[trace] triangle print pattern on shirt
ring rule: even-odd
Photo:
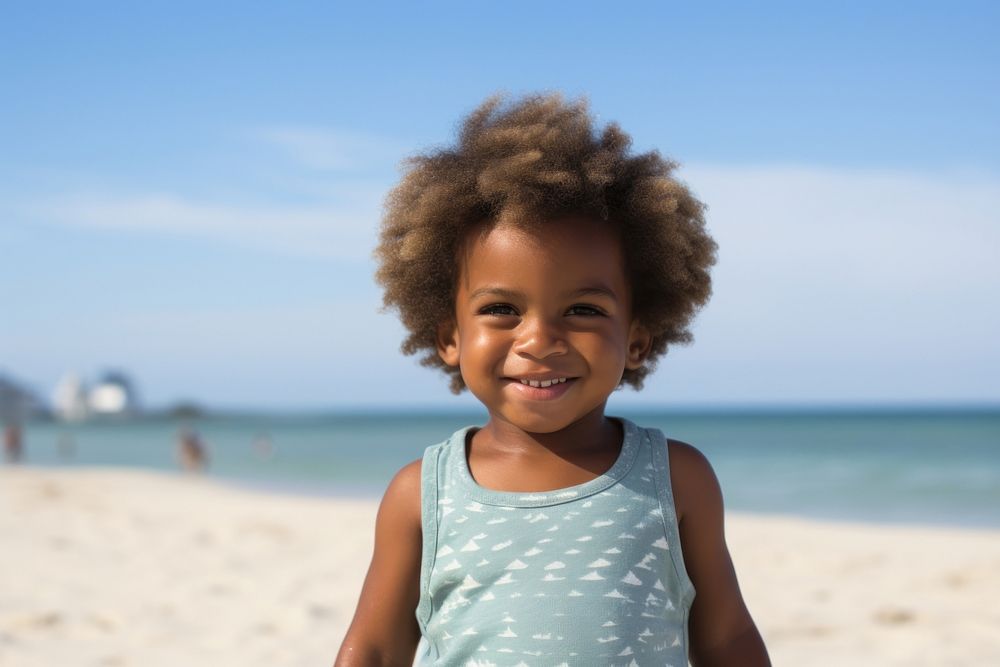
[[[465,444],[470,429],[462,429],[447,441],[425,450],[422,493],[424,542],[420,602],[417,612],[426,647],[417,664],[545,667],[687,665],[687,618],[694,592],[684,570],[670,488],[667,452],[662,434],[622,420],[624,435],[622,450],[612,468],[594,480],[566,489],[532,493],[503,492],[478,486],[467,466]]]

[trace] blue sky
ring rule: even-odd
[[[367,405],[471,405],[448,394],[445,381],[396,352],[402,333],[390,315],[380,315],[370,256],[383,197],[403,156],[451,139],[458,119],[491,92],[551,90],[587,96],[600,122],[616,120],[633,136],[637,150],[656,148],[683,163],[680,174],[709,206],[708,224],[721,246],[714,299],[697,320],[695,345],[672,351],[642,394],[624,391],[613,401],[661,405],[999,401],[1000,371],[997,249],[1000,245],[1000,55],[996,40],[1000,11],[989,3],[887,3],[808,7],[801,3],[638,3],[613,11],[607,3],[376,3],[341,9],[331,3],[220,3],[43,3],[6,9],[0,30],[0,278],[6,292],[0,317],[0,368],[47,394],[66,370],[92,377],[107,367],[131,371],[149,405],[191,398],[217,406],[305,409]]]

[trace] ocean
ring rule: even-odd
[[[985,409],[815,410],[765,410],[684,412],[618,411],[620,415],[699,447],[714,465],[729,510],[831,519],[1000,528],[1000,408]],[[462,426],[482,423],[482,414],[361,413],[312,415],[219,415],[184,421],[170,418],[142,418],[123,421],[99,421],[70,425],[51,422],[29,422],[24,429],[25,464],[43,466],[121,466],[174,471],[177,434],[183,423],[196,428],[210,453],[209,475],[226,483],[286,493],[378,498],[395,471]]]

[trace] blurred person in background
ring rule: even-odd
[[[20,424],[12,421],[6,424],[4,431],[4,448],[5,458],[8,463],[16,463],[20,462],[23,456],[23,442]]]
[[[177,461],[183,471],[196,473],[203,472],[208,466],[208,457],[206,448],[196,431],[188,427],[183,427],[179,433],[177,447]]]

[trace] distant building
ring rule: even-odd
[[[130,416],[139,413],[139,402],[133,383],[123,372],[113,371],[104,374],[101,378],[90,390],[87,395],[87,402],[90,413],[96,416]]]
[[[102,375],[98,381],[90,386],[75,373],[69,372],[61,378],[53,393],[53,408],[57,417],[65,421],[78,421],[93,417],[110,417],[133,416],[139,413],[139,403],[134,383],[124,372],[112,371]]]

